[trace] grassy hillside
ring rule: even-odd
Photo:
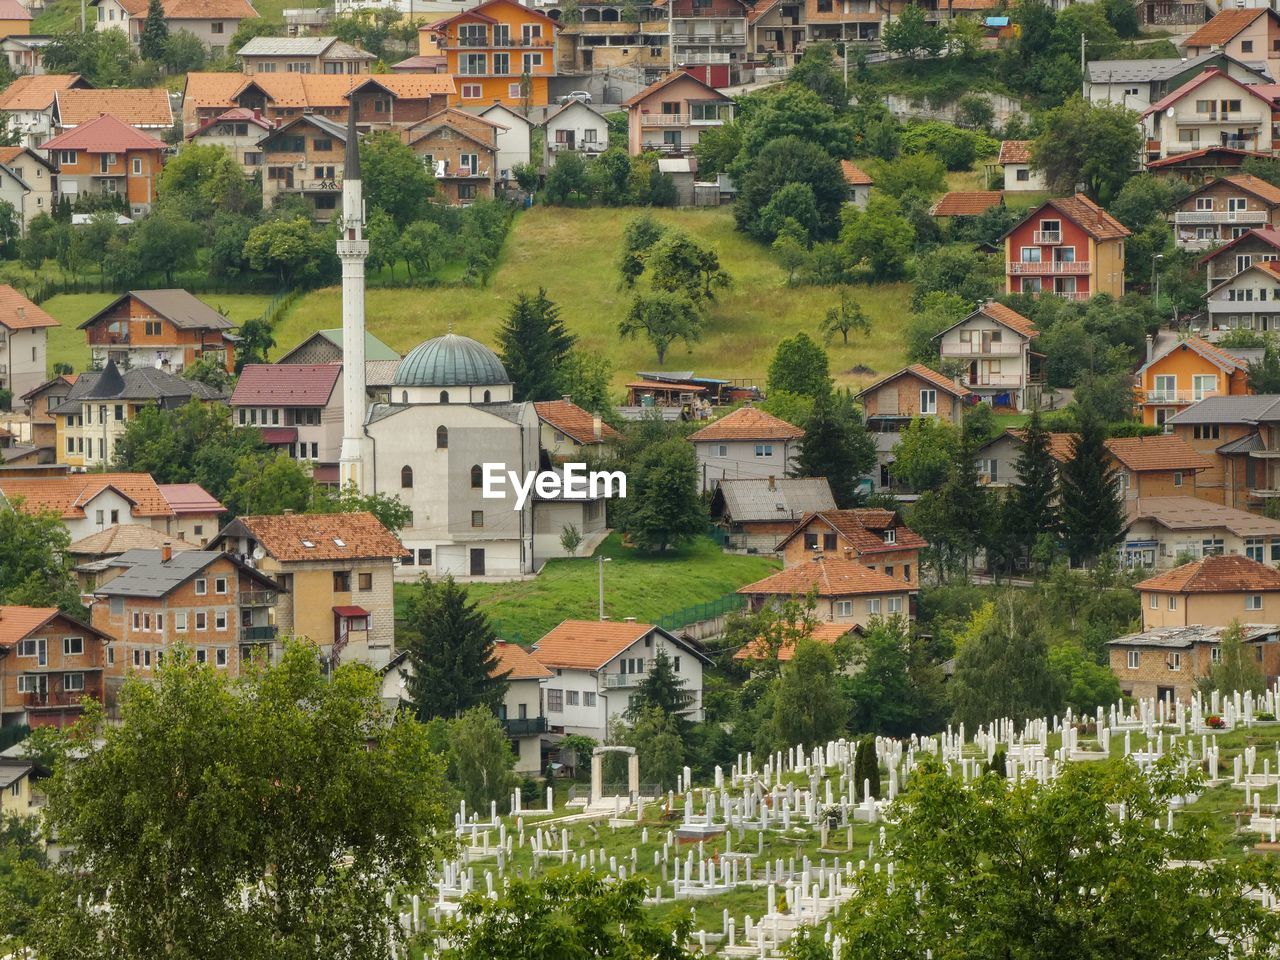
[[[648,622],[690,606],[714,601],[743,585],[762,578],[780,566],[776,559],[724,553],[709,539],[701,538],[681,549],[662,554],[641,554],[623,545],[619,535],[609,535],[593,555],[612,558],[604,569],[606,614],[615,620],[631,616]],[[595,619],[598,615],[598,572],[595,558],[550,560],[536,579],[509,583],[468,585],[469,594],[488,615],[502,638],[530,644],[566,618]],[[414,586],[401,584],[396,586],[397,615]]]
[[[453,330],[492,345],[496,331],[514,296],[544,286],[585,349],[606,355],[614,364],[614,382],[619,388],[638,371],[656,368],[655,353],[646,341],[620,342],[615,326],[629,304],[629,294],[618,289],[616,265],[625,224],[639,213],[635,210],[537,208],[519,215],[493,279],[488,288],[376,289],[367,294],[367,318],[370,331],[403,353],[425,339]],[[678,342],[668,353],[666,370],[693,369],[702,375],[763,380],[777,341],[803,330],[815,336],[819,320],[839,299],[835,290],[809,287],[787,288],[783,271],[773,262],[768,249],[736,232],[728,209],[659,211],[654,215],[713,246],[733,279],[733,287],[720,293],[703,340],[688,351]],[[904,361],[899,333],[910,291],[906,284],[881,284],[856,288],[853,295],[875,321],[869,338],[852,337],[848,348],[837,342],[830,349],[832,371],[839,382],[854,385],[869,383],[875,374],[894,369]],[[329,288],[310,293],[291,309],[276,330],[277,356],[316,330],[340,325],[340,290]]]
[[[89,363],[89,354],[84,331],[77,329],[78,325],[115,299],[116,295],[108,293],[95,294],[63,294],[48,299],[40,306],[62,323],[60,327],[50,329],[48,337],[48,362],[50,371],[56,361],[70,363],[76,372],[86,369]],[[270,295],[242,294],[216,294],[202,298],[207,303],[228,315],[233,322],[238,323],[261,316],[271,299]]]

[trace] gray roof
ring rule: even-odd
[[[226,395],[198,381],[190,380],[152,367],[136,367],[119,374],[112,362],[102,371],[91,371],[80,375],[63,401],[49,411],[56,414],[79,413],[83,402],[95,400],[110,401],[134,401],[155,400],[166,406],[184,403],[193,397],[204,400],[225,399]],[[112,389],[105,391],[97,390],[100,379],[111,381]]]
[[[629,421],[639,421],[649,419],[660,419],[666,422],[673,422],[680,419],[681,411],[680,407],[652,407],[640,405],[616,406],[615,411],[621,419]]]
[[[1261,436],[1255,431],[1237,439],[1223,444],[1216,449],[1217,453],[1227,455],[1245,454],[1265,449]]]
[[[334,360],[341,360],[342,340],[342,328],[334,328],[316,331],[278,358],[277,363],[303,362],[292,358],[297,354],[318,340],[325,342],[337,348]],[[365,351],[366,361],[384,360],[399,361],[401,355],[381,341],[372,334],[366,331],[365,340]]]
[[[1178,58],[1114,60],[1097,60],[1087,63],[1089,83],[1110,83],[1153,82],[1167,81],[1187,71],[1194,71],[1223,56],[1220,50],[1185,59]],[[1233,61],[1268,78],[1267,68],[1264,63]]]
[[[78,329],[86,329],[106,313],[131,296],[150,308],[159,316],[169,321],[178,329],[229,329],[234,326],[230,320],[186,290],[175,289],[132,290],[113,301],[79,325]]]
[[[350,59],[373,60],[377,58],[372,54],[358,49],[332,36],[314,37],[273,37],[261,36],[252,38],[239,49],[238,56],[326,56],[337,59]]]
[[[400,361],[396,360],[366,360],[365,366],[367,387],[386,387],[391,385],[394,381],[396,371]]]
[[[218,551],[194,550],[173,553],[169,561],[161,561],[162,551],[157,549],[139,548],[127,551],[110,561],[112,567],[126,567],[126,571],[94,591],[97,595],[161,598],[199,573],[219,558],[227,558],[245,572],[275,589],[279,586],[263,575],[246,566],[232,555]]]
[[[1280,395],[1230,395],[1211,397],[1198,402],[1165,421],[1175,426],[1182,425],[1235,423],[1240,424],[1253,424],[1263,420],[1280,417]]]
[[[496,353],[474,339],[451,333],[425,341],[410,351],[400,363],[394,382],[394,386],[428,387],[473,386],[510,384],[511,380]]]
[[[723,504],[723,513],[736,522],[797,520],[809,513],[835,509],[836,505],[828,481],[824,478],[781,478],[776,480],[760,479],[727,479],[719,482],[713,509]]]
[[[1228,626],[1191,625],[1153,628],[1147,631],[1121,636],[1107,643],[1112,646],[1134,646],[1173,649],[1187,649],[1198,643],[1218,643]],[[1245,641],[1273,640],[1280,631],[1280,625],[1270,624],[1241,624]]]
[[[6,789],[34,770],[34,764],[28,761],[4,759],[0,761],[0,789]]]

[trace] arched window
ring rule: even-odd
[[[483,473],[482,468],[478,465],[473,465],[470,472],[471,486],[473,489],[480,488],[483,482]]]
[[[449,396],[448,391],[440,391],[439,402],[442,404],[449,404]]]
[[[485,390],[483,394],[483,402],[487,403],[491,401],[491,391]]]
[[[402,489],[411,489],[413,486],[413,469],[408,465],[404,465],[401,471],[401,485]]]
[[[448,431],[446,427],[442,425],[436,430],[436,445],[437,449],[448,449]]]
[[[401,402],[405,404],[409,403],[409,396],[407,391],[402,391],[402,398]]]

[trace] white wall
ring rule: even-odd
[[[781,479],[793,472],[800,447],[800,440],[774,440],[770,441],[698,441],[694,443],[699,466],[701,490],[712,490],[712,481],[726,479],[766,479],[771,476]],[[757,444],[772,445],[772,457],[757,457],[755,453]],[[723,456],[719,451],[725,447]]]

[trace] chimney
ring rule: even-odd
[[[163,544],[161,550],[161,555],[162,563],[168,563],[172,558],[172,545],[170,541],[166,540]]]
[[[1147,335],[1146,340],[1146,362],[1152,362],[1154,351],[1154,335]]]
[[[847,560],[854,560],[852,548],[845,548],[844,551],[844,558]]]
[[[622,622],[631,623],[636,623],[637,621],[635,617],[625,617]]]
[[[285,515],[293,515],[294,511],[292,508],[286,508],[281,512]]]
[[[573,400],[571,395],[566,394],[562,396],[562,400],[567,403],[572,403]]]
[[[18,320],[21,321],[25,320],[25,305],[19,305],[16,311]]]
[[[599,415],[595,415],[592,422],[593,434],[596,439],[600,441],[602,434],[602,419]]]
[[[773,474],[768,477],[768,491],[776,491],[776,478]]]
[[[748,398],[743,401],[743,407],[750,408],[754,405],[752,399]]]

